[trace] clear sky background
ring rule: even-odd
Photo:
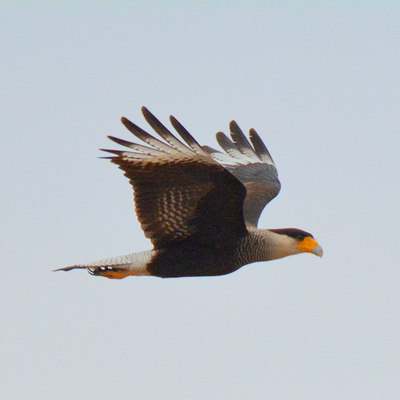
[[[0,399],[117,399],[196,399],[271,399],[275,400],[400,399],[399,225],[400,5],[397,1],[268,2],[233,1],[53,2],[3,1],[0,6],[1,156]],[[56,268],[151,248],[134,216],[131,187],[116,166],[98,158],[99,148],[116,147],[105,135],[133,138],[118,120],[122,114],[147,129],[139,108],[144,104],[166,124],[171,113],[178,118],[202,144],[215,145],[214,133],[228,130],[228,122],[234,118],[245,131],[252,127],[260,133],[276,161],[282,183],[282,193],[264,210],[260,227],[296,227],[312,232],[326,252],[322,260],[308,253],[268,263],[251,264],[228,276],[161,280],[153,277],[128,278],[119,282],[91,276],[83,271],[51,273]]]

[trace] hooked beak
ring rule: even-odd
[[[323,250],[321,246],[311,237],[307,236],[303,240],[299,242],[298,247],[301,252],[309,252],[314,254],[320,257],[322,257],[323,253]]]
[[[321,246],[319,245],[318,245],[314,247],[311,252],[316,255],[320,257],[324,256],[323,255],[323,250]]]

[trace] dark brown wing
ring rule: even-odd
[[[226,153],[223,153],[208,146],[203,146],[203,149],[241,181],[246,188],[247,192],[244,204],[244,216],[247,225],[253,226],[257,226],[259,218],[265,206],[274,198],[278,195],[281,187],[277,170],[270,154],[260,137],[254,129],[249,130],[250,143],[241,130],[235,121],[231,121],[230,128],[232,140],[227,137],[223,132],[217,132],[217,141]]]
[[[246,234],[246,229],[243,213],[243,206],[245,191],[243,184],[222,166],[211,158],[177,120],[171,117],[171,121],[188,145],[182,143],[143,106],[142,111],[145,118],[151,126],[165,141],[158,140],[125,118],[121,119],[124,125],[137,137],[150,146],[146,146],[111,137],[110,139],[135,151],[125,151],[105,150],[116,155],[108,158],[122,169],[133,187],[137,216],[146,237],[150,238],[156,250],[189,238],[200,243],[232,241]]]

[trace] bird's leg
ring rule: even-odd
[[[121,267],[105,266],[101,266],[99,267],[91,267],[87,268],[88,272],[92,275],[101,276],[106,277],[110,279],[122,279],[128,276],[137,275],[139,275],[133,271],[126,268]]]

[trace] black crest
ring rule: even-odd
[[[283,234],[296,239],[301,240],[305,238],[305,237],[309,237],[313,238],[312,234],[302,230],[294,228],[285,228],[281,229],[271,229],[269,230],[278,234]]]

